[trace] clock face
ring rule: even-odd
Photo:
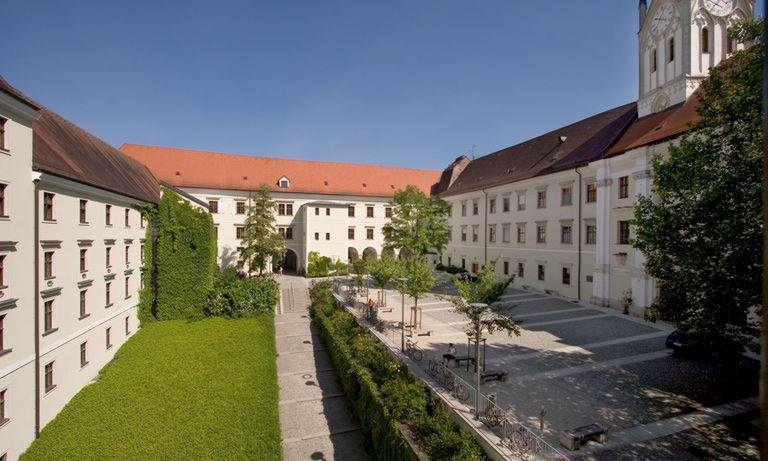
[[[718,16],[726,16],[732,11],[733,7],[734,0],[704,0],[704,5],[707,10],[713,15]]]
[[[674,8],[672,4],[666,4],[658,10],[655,16],[653,17],[650,31],[654,35],[659,35],[663,33],[669,26],[673,18],[674,14]]]

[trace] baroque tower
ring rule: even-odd
[[[640,118],[683,102],[697,89],[700,83],[709,73],[709,69],[717,65],[731,53],[746,46],[728,38],[728,31],[737,22],[754,16],[754,0],[654,0],[648,8],[645,0],[640,0],[639,11],[640,18],[639,41],[639,89],[638,110]]]

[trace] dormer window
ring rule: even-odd
[[[278,186],[281,188],[289,188],[290,186],[290,181],[287,177],[283,176],[278,181]]]
[[[705,54],[710,52],[710,44],[709,46],[710,36],[709,29],[706,27],[704,27],[701,32],[701,54]]]

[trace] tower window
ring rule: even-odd
[[[670,63],[674,61],[675,48],[675,44],[674,37],[671,37],[668,42],[668,63]]]
[[[701,32],[701,52],[704,53],[709,53],[710,51],[709,40],[710,33],[709,35],[709,29],[706,27],[704,27]]]
[[[650,62],[651,68],[651,72],[655,72],[657,71],[658,57],[657,49],[655,47],[651,52],[651,64]]]

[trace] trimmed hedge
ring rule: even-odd
[[[420,449],[433,460],[483,460],[488,459],[480,446],[471,435],[461,430],[452,420],[449,411],[438,398],[434,396],[424,384],[410,375],[406,367],[374,336],[366,329],[358,324],[354,316],[342,308],[337,308],[335,299],[332,294],[330,281],[316,284],[311,291],[312,308],[311,314],[336,368],[342,385],[361,424],[365,439],[366,448],[380,460],[412,460],[417,459],[400,428],[404,425],[409,429]]]
[[[279,287],[277,281],[269,277],[249,278],[239,278],[235,268],[227,268],[220,272],[209,295],[204,314],[212,316],[245,317],[267,312],[272,312],[279,299]]]
[[[140,294],[139,316],[141,321],[201,318],[217,272],[216,262],[217,250],[214,225],[211,216],[205,210],[196,208],[191,205],[172,190],[165,188],[156,210],[150,217],[145,247],[144,274],[144,287]]]

